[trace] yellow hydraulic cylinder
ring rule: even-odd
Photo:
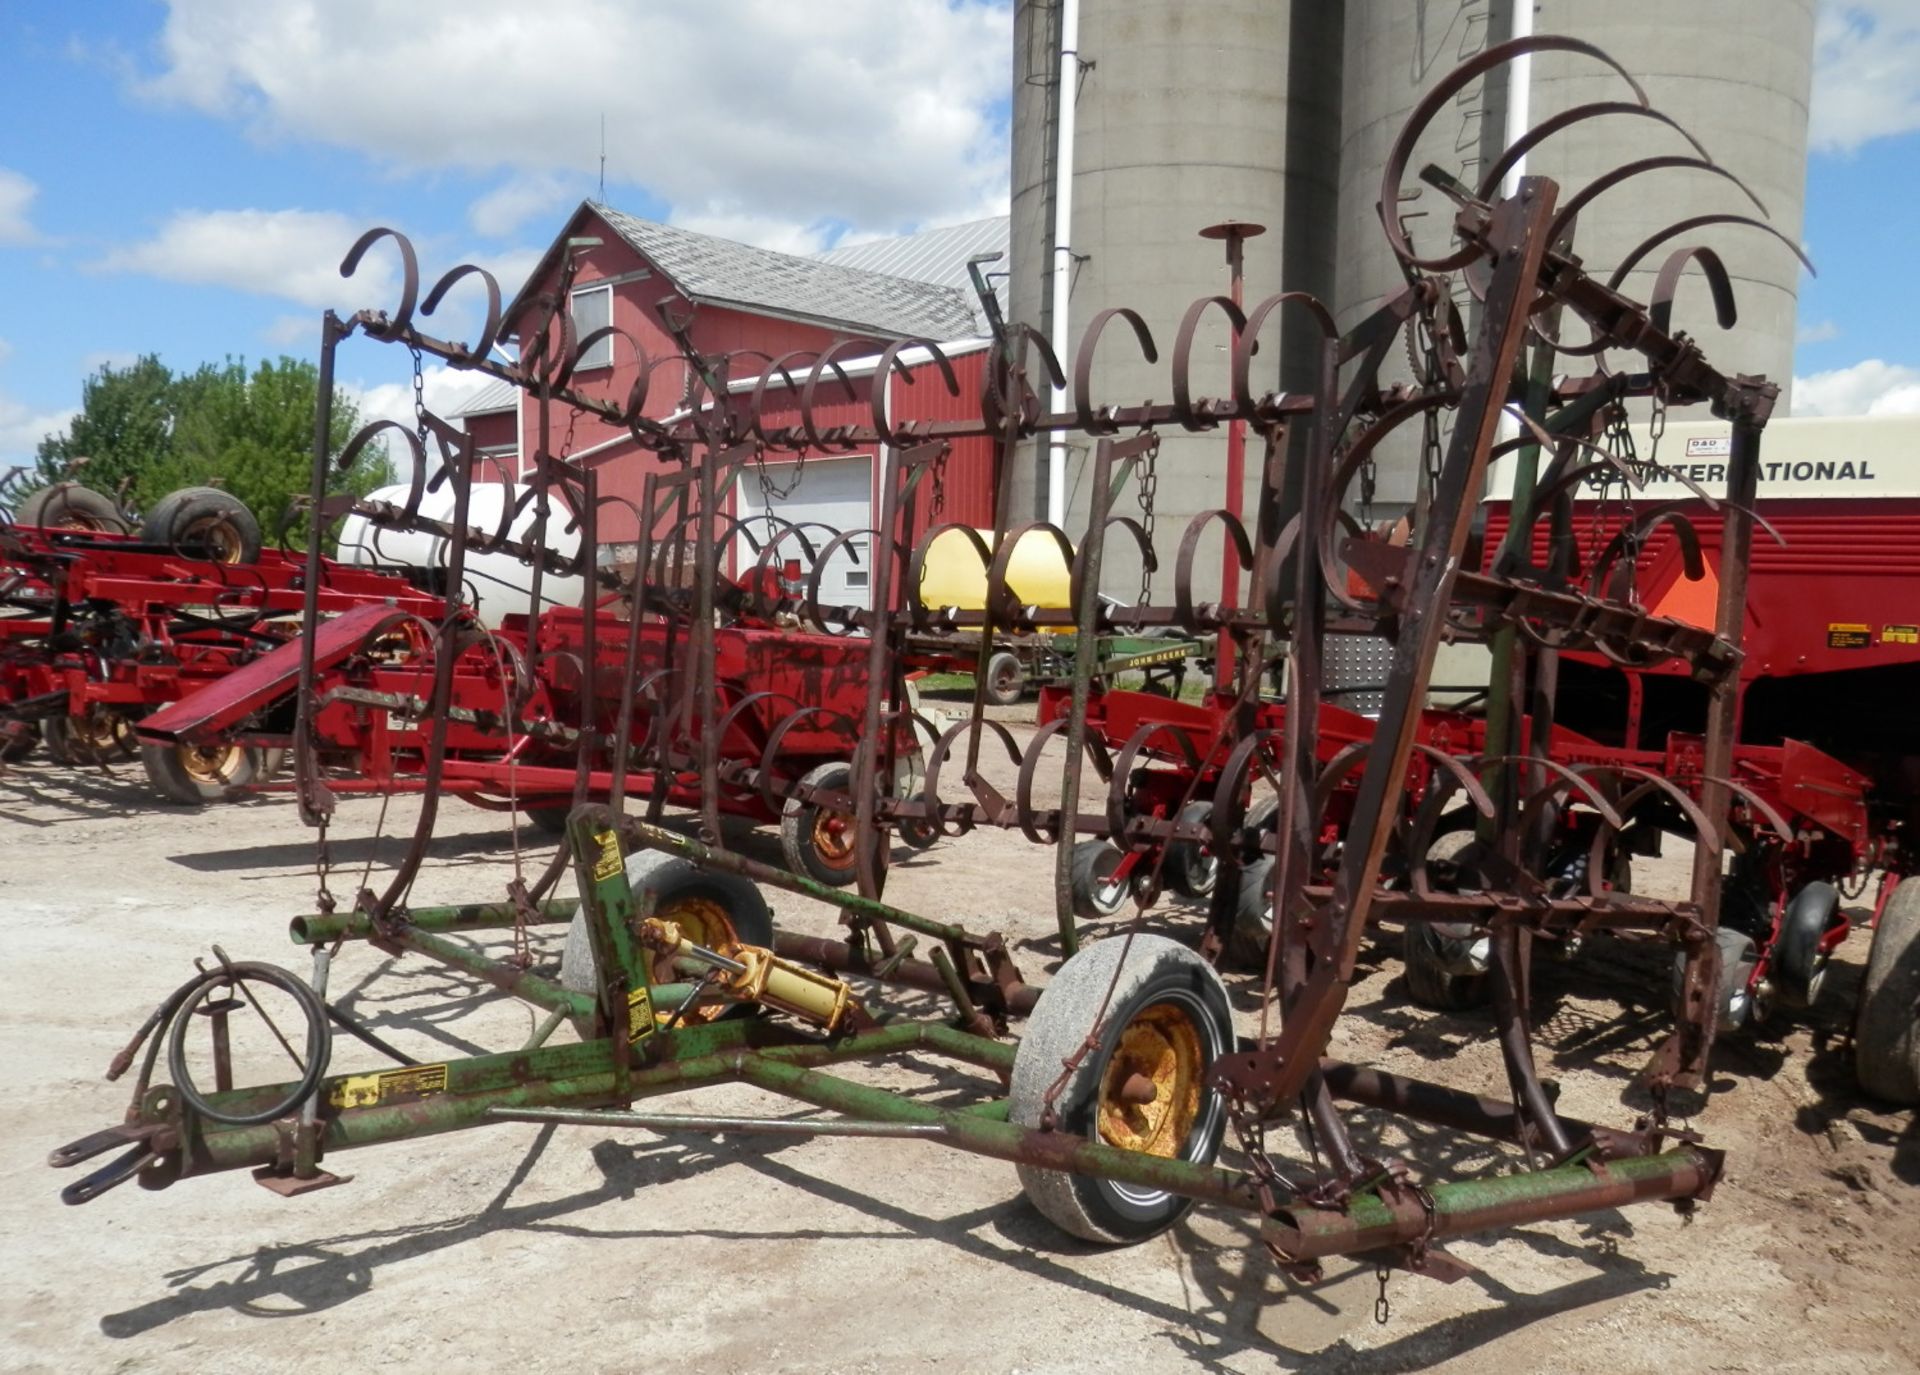
[[[642,923],[641,942],[652,950],[715,967],[726,977],[722,989],[726,997],[742,1002],[758,1002],[822,1027],[830,1033],[839,1031],[849,1017],[857,1017],[862,1010],[847,983],[782,959],[765,948],[738,944],[723,955],[707,951],[687,939],[675,923],[651,919]]]

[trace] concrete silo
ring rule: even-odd
[[[1078,80],[1072,83],[1071,222],[1062,238],[1071,252],[1070,328],[1075,339],[1098,310],[1124,304],[1140,311],[1164,351],[1159,365],[1144,365],[1125,325],[1111,327],[1099,352],[1094,395],[1107,404],[1169,399],[1167,358],[1181,315],[1194,298],[1226,290],[1223,245],[1199,237],[1201,228],[1228,219],[1265,225],[1265,233],[1245,244],[1246,298],[1253,303],[1282,288],[1305,289],[1331,301],[1334,279],[1342,5],[1314,0],[1018,0],[1015,19],[1010,315],[1051,334],[1054,321],[1055,203],[1061,31],[1077,27]],[[1225,431],[1168,438],[1160,451],[1156,546],[1167,571],[1188,518],[1223,501]],[[1312,374],[1306,336],[1296,334],[1264,347],[1256,384],[1301,384]],[[1226,321],[1215,313],[1195,348],[1196,390],[1216,396],[1226,392]],[[1017,516],[1046,512],[1046,452],[1022,454],[1014,497]],[[1066,454],[1066,525],[1077,530],[1085,520],[1087,448],[1082,443]],[[1109,545],[1108,589],[1130,601],[1138,590],[1138,567],[1125,540]],[[1248,454],[1249,474],[1257,473],[1258,454]]]
[[[1756,215],[1797,243],[1801,232],[1815,0],[1610,0],[1541,0],[1519,17],[1538,33],[1576,36],[1606,51],[1641,83],[1652,106],[1675,119],[1765,204],[1764,216],[1734,184],[1698,169],[1652,171],[1601,194],[1580,217],[1574,248],[1590,267],[1609,271],[1641,242],[1676,221],[1722,210]],[[1427,0],[1423,3],[1382,3],[1346,6],[1337,320],[1344,330],[1404,280],[1380,233],[1377,208],[1387,151],[1417,100],[1455,65],[1514,33],[1514,0]],[[1718,331],[1703,285],[1683,286],[1675,315],[1721,367],[1790,383],[1800,265],[1786,246],[1751,228],[1716,226],[1689,233],[1648,255],[1623,288],[1644,301],[1669,250],[1702,242],[1718,250],[1733,278],[1740,318],[1733,331]],[[1416,180],[1420,166],[1431,161],[1477,183],[1506,144],[1510,68],[1502,67],[1460,93],[1429,127],[1408,172],[1410,197],[1399,207],[1420,246],[1435,245],[1447,231],[1451,206]],[[1698,156],[1678,133],[1650,119],[1615,115],[1586,122],[1548,139],[1530,155],[1528,170],[1557,179],[1564,199],[1618,164],[1657,154]],[[1530,126],[1577,105],[1633,98],[1620,76],[1586,57],[1548,52],[1532,58],[1524,123]],[[1412,496],[1414,455],[1405,448],[1383,457],[1378,494],[1384,503]]]

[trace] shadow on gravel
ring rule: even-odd
[[[198,1313],[221,1309],[258,1318],[294,1317],[334,1309],[372,1290],[381,1267],[441,1252],[499,1231],[551,1232],[624,1244],[637,1240],[675,1241],[690,1234],[738,1240],[846,1237],[891,1234],[819,1230],[790,1230],[771,1233],[725,1229],[599,1229],[571,1221],[574,1216],[609,1202],[632,1198],[645,1187],[694,1178],[718,1167],[758,1162],[799,1143],[786,1139],[675,1140],[631,1146],[608,1140],[592,1145],[589,1153],[604,1177],[596,1187],[540,1203],[516,1204],[512,1198],[554,1138],[556,1128],[543,1127],[499,1195],[479,1212],[412,1226],[371,1230],[260,1248],[167,1274],[168,1295],[100,1318],[99,1330],[109,1338],[132,1338]]]
[[[63,766],[39,762],[7,765],[0,772],[0,821],[36,828],[46,828],[67,821],[138,812],[179,814],[191,810],[159,799],[139,764],[119,760],[107,768]],[[220,805],[250,808],[283,804],[265,794],[240,795]],[[49,809],[63,815],[43,815]]]
[[[312,869],[318,852],[314,839],[292,841],[168,855],[169,862],[205,873],[289,868]],[[327,850],[335,873],[353,866],[364,866],[371,857],[377,878],[382,867],[398,864],[413,839],[410,831],[379,836],[329,836]],[[438,836],[430,841],[426,853],[428,860],[443,864],[458,863],[511,862],[510,841],[499,831],[482,831]],[[554,838],[529,825],[518,833],[523,855],[536,872],[546,861]]]

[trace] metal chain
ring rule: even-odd
[[[932,465],[931,513],[936,517],[944,512],[945,504],[945,481],[947,465],[950,449],[943,449]]]
[[[1391,1307],[1387,1292],[1387,1286],[1390,1274],[1390,1267],[1382,1262],[1376,1269],[1378,1288],[1373,1314],[1376,1324],[1385,1325],[1390,1321]]]
[[[1146,550],[1153,550],[1155,535],[1158,476],[1157,471],[1157,458],[1158,444],[1157,439],[1146,448],[1138,476],[1138,498],[1141,511]],[[1138,606],[1151,605],[1151,570],[1143,551],[1141,566]]]
[[[410,343],[414,408],[416,424],[415,435],[424,454],[426,448],[428,431],[427,418],[427,409],[424,398],[423,360],[421,348]]]
[[[790,480],[783,485],[775,483],[770,476],[766,464],[764,447],[756,446],[754,457],[758,484],[762,497],[763,513],[769,541],[776,536],[774,508],[776,501],[784,502],[796,490],[802,479],[806,456],[803,450],[795,459]]]

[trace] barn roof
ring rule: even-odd
[[[714,236],[640,219],[593,201],[588,207],[633,248],[660,269],[690,300],[751,311],[777,314],[885,336],[921,336],[943,341],[972,335],[977,331],[970,294],[954,286],[757,248]]]
[[[979,254],[1003,254],[1002,262],[989,270],[1004,309],[1004,257],[1010,249],[1010,217],[1000,216],[926,230],[914,234],[839,247],[817,255],[820,261],[844,267],[952,287],[962,292],[972,310],[978,308],[967,265],[969,259]],[[985,333],[986,321],[976,321],[976,331]]]
[[[513,383],[497,379],[476,391],[461,408],[459,414],[466,416],[479,415],[517,410],[519,390]]]

